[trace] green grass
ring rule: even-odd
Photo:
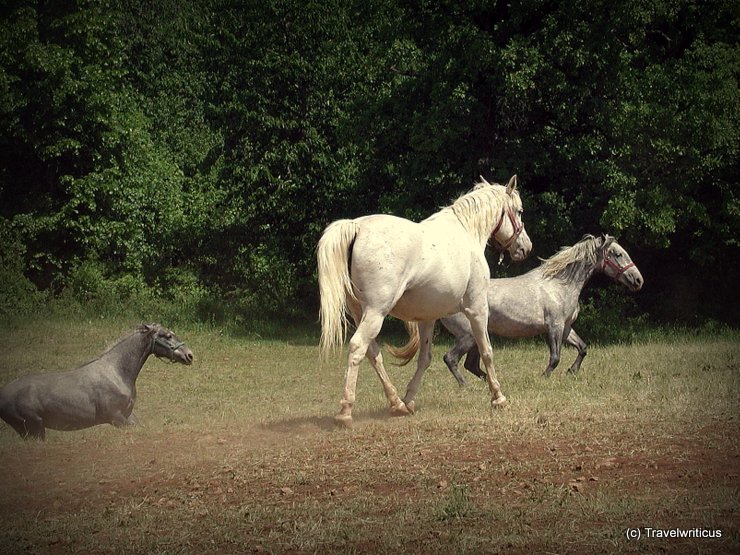
[[[102,426],[77,432],[48,432],[46,443],[22,442],[7,425],[0,426],[0,460],[5,470],[0,479],[0,544],[4,552],[157,553],[221,552],[316,553],[412,552],[419,553],[551,552],[556,553],[730,553],[740,548],[737,514],[740,498],[740,372],[740,349],[737,335],[729,331],[713,339],[676,333],[654,341],[591,347],[577,378],[564,374],[576,352],[565,349],[560,367],[550,380],[540,377],[548,359],[544,341],[497,344],[494,356],[503,390],[511,402],[504,410],[491,410],[486,384],[471,377],[471,386],[461,390],[442,363],[446,338],[441,336],[417,399],[417,415],[402,419],[390,419],[379,382],[368,363],[361,365],[353,430],[333,428],[342,385],[344,354],[320,363],[313,329],[277,341],[230,335],[205,325],[174,329],[195,352],[196,363],[189,367],[149,359],[139,379],[136,412],[141,425],[123,430]],[[134,323],[110,319],[51,319],[17,322],[0,333],[0,383],[29,372],[69,369],[93,357],[127,333]],[[722,540],[654,539],[628,543],[625,529],[638,526],[722,529]],[[414,369],[387,366],[401,395]]]

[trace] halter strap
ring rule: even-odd
[[[158,345],[168,350],[167,358],[172,362],[176,361],[175,360],[174,353],[181,347],[186,343],[181,341],[173,345],[171,345],[166,341],[158,337],[156,333],[152,338],[151,345],[151,352],[159,358],[163,358],[154,351],[154,346]]]
[[[508,249],[516,240],[522,232],[524,228],[523,224],[517,221],[510,207],[507,204],[502,211],[501,216],[491,235],[495,246],[502,253]],[[513,227],[513,234],[507,241],[501,242],[496,238],[496,234],[501,228],[503,224],[505,215],[508,217]]]
[[[603,253],[602,270],[605,274],[607,266],[612,269],[616,272],[614,276],[610,276],[616,281],[618,281],[619,277],[627,270],[635,266],[635,262],[630,262],[624,266],[620,266],[609,258],[608,251],[605,249]]]

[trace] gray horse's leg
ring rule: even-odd
[[[474,343],[467,353],[464,365],[467,370],[474,375],[481,379],[486,379],[486,373],[480,367],[480,355],[477,347]]]
[[[419,338],[420,344],[417,362],[417,370],[408,385],[403,401],[408,408],[413,414],[415,405],[414,398],[421,384],[421,381],[424,373],[431,363],[431,355],[432,339],[435,321],[419,322]]]
[[[466,359],[465,367],[468,368],[468,362],[470,359],[470,348],[475,349],[476,365],[479,359],[473,336],[469,334],[457,336],[457,340],[453,348],[444,355],[443,359],[448,368],[455,378],[461,387],[467,385],[465,378],[459,373],[458,368],[460,357],[468,353]]]
[[[467,353],[465,367],[470,369],[468,365],[471,361],[470,354],[470,349],[475,347],[475,339],[472,334],[470,323],[463,313],[458,313],[441,319],[440,322],[455,338],[456,342],[453,348],[444,355],[444,362],[458,382],[461,387],[468,384],[458,370],[459,359]],[[477,349],[474,356],[476,365],[479,365],[479,357]],[[484,378],[485,374],[479,371],[477,372],[470,370],[479,377]]]
[[[41,418],[37,416],[34,417],[26,418],[23,422],[25,434],[21,434],[25,439],[30,437],[38,440],[45,441],[45,427]]]
[[[572,328],[565,340],[567,344],[575,347],[578,351],[578,355],[571,367],[568,370],[568,372],[575,375],[579,372],[581,364],[587,353],[587,345]]]
[[[24,439],[32,438],[41,440],[45,440],[45,427],[42,418],[36,414],[34,410],[24,406],[20,406],[14,401],[10,401],[10,403],[6,403],[2,408],[0,416],[7,423]]]
[[[554,369],[558,366],[560,359],[560,355],[562,343],[562,328],[558,327],[551,327],[548,332],[547,337],[547,341],[550,353],[548,366],[542,374],[546,377],[550,377]]]
[[[112,416],[111,424],[117,427],[121,427],[134,426],[138,424],[138,420],[132,412],[129,416],[126,416],[122,413],[117,413]]]
[[[443,356],[443,360],[457,382],[460,387],[464,387],[468,385],[468,383],[459,371],[458,368],[459,356],[453,351],[455,350],[450,350]]]
[[[27,427],[24,419],[17,416],[13,414],[2,414],[3,420],[13,428],[22,438],[26,439],[29,435],[29,431]]]
[[[117,427],[133,426],[137,424],[138,420],[132,411],[135,402],[134,398],[130,398],[126,406],[122,409],[116,412],[111,415],[111,424]]]

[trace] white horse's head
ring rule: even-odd
[[[500,218],[490,236],[495,246],[501,253],[508,252],[514,262],[524,260],[532,250],[532,243],[526,231],[522,220],[523,212],[523,205],[517,187],[517,176],[513,175],[505,187],[506,197]],[[486,180],[481,176],[482,183],[487,184]]]
[[[601,249],[602,256],[601,269],[604,274],[627,287],[633,291],[638,291],[642,288],[644,281],[642,276],[639,270],[625,249],[618,243],[614,237],[605,234],[600,240],[602,244]]]

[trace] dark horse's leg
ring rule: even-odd
[[[451,350],[444,355],[443,360],[461,387],[467,385],[467,382],[458,370],[459,358],[464,355],[469,349],[474,348],[476,353],[478,352],[473,336],[469,334],[465,334],[457,337],[456,343]]]
[[[543,373],[544,377],[550,377],[553,371],[559,365],[563,336],[563,329],[559,327],[551,327],[548,331],[546,338],[550,353],[549,362],[547,367]]]
[[[440,319],[440,323],[455,337],[456,342],[452,349],[444,355],[443,360],[461,387],[467,385],[465,378],[458,372],[458,364],[461,357],[473,347],[478,353],[470,322],[461,312],[454,315]]]
[[[42,440],[45,440],[45,428],[42,419],[38,417],[31,417],[25,418],[21,416],[15,410],[3,411],[1,416],[3,420],[11,426],[22,438],[26,439],[30,437]]]
[[[569,368],[568,372],[575,375],[579,372],[580,366],[587,353],[587,345],[577,334],[572,328],[566,338],[566,343],[573,346],[578,349],[578,355],[571,367]]]
[[[486,372],[480,368],[480,355],[477,346],[473,345],[471,349],[468,350],[464,364],[464,366],[469,372],[478,377],[482,379],[486,379]]]
[[[23,424],[24,424],[24,433],[20,434],[25,438],[32,438],[44,441],[45,439],[45,428],[43,421],[40,417],[26,418]]]

